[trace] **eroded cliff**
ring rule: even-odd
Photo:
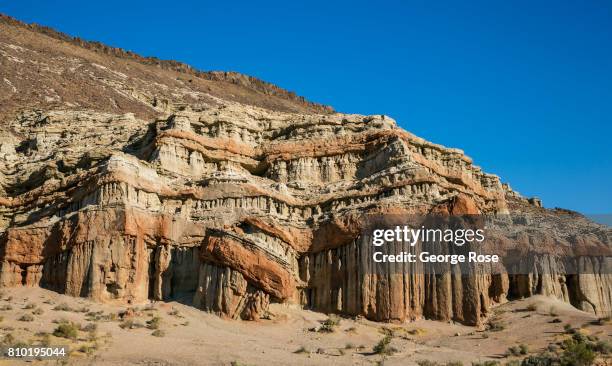
[[[50,38],[22,25],[0,21],[0,69],[5,82],[0,89],[3,104],[0,140],[0,286],[39,286],[75,296],[130,303],[175,299],[231,318],[256,319],[265,315],[270,301],[294,304],[321,311],[365,316],[379,321],[401,321],[423,317],[480,324],[494,305],[512,298],[542,294],[555,296],[585,311],[608,315],[612,310],[612,279],[609,266],[610,229],[591,222],[575,213],[542,209],[538,201],[524,199],[493,175],[485,173],[460,151],[431,143],[402,130],[390,117],[341,114],[278,91],[271,92],[250,84],[152,66],[140,60],[84,47],[56,36]],[[390,270],[384,274],[364,268],[372,246],[361,235],[369,217],[391,213],[401,215],[444,215],[485,214],[499,217],[520,212],[522,221],[500,226],[492,240],[497,249],[530,251],[531,270],[523,275],[511,270],[465,276],[458,273],[433,273]],[[566,273],[556,258],[568,254],[585,260],[577,273]],[[586,255],[595,253],[601,262]]]

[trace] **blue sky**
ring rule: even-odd
[[[546,207],[564,207],[587,213],[612,213],[612,2],[608,1],[396,1],[322,1],[296,2],[214,1],[173,2],[163,1],[21,1],[0,2],[0,11],[25,21],[41,23],[70,34],[124,48],[142,54],[183,61],[203,70],[232,70],[256,76],[298,93],[312,100],[331,105],[341,112],[390,115],[405,129],[434,142],[463,149],[486,171],[496,174],[525,196],[540,196]]]

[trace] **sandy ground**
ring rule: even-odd
[[[37,288],[3,289],[0,304],[0,341],[9,333],[14,340],[36,345],[45,338],[52,345],[68,345],[71,350],[70,356],[61,360],[31,361],[0,360],[0,365],[28,364],[75,365],[357,365],[374,365],[383,360],[383,356],[373,353],[371,349],[388,333],[394,334],[390,346],[397,349],[397,353],[384,358],[384,365],[416,365],[419,360],[444,361],[461,361],[468,366],[473,361],[496,360],[504,363],[514,358],[503,356],[509,347],[526,344],[530,353],[538,353],[550,344],[565,337],[563,327],[567,323],[601,339],[610,340],[612,333],[612,324],[596,325],[590,323],[597,319],[594,315],[579,311],[569,305],[550,298],[538,297],[508,303],[497,307],[493,316],[502,329],[495,331],[442,322],[423,320],[400,325],[376,323],[360,319],[342,319],[330,334],[311,330],[320,326],[327,315],[279,305],[272,305],[273,319],[254,322],[227,320],[175,302],[146,304],[133,307],[137,311],[128,313],[123,319],[117,315],[129,309],[124,305],[99,304],[84,299],[74,298]],[[77,322],[83,328],[90,324],[98,324],[95,331],[79,331],[77,339],[68,339],[42,333],[52,333],[61,321]],[[156,316],[160,318],[158,329],[165,333],[160,337],[152,335],[155,330],[146,328],[146,322]],[[124,320],[130,320],[137,325],[132,329],[119,327],[127,324]],[[25,314],[33,314],[34,321],[18,320]],[[57,310],[58,305],[67,305],[71,310]],[[101,319],[94,321],[95,312]]]

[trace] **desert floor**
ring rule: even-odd
[[[435,321],[421,320],[400,325],[377,323],[361,319],[340,318],[339,324],[330,327],[332,332],[316,331],[328,317],[324,314],[273,304],[271,319],[251,322],[224,319],[175,302],[143,304],[129,308],[124,305],[101,304],[79,298],[74,298],[38,288],[2,288],[0,304],[0,339],[34,345],[45,344],[70,346],[70,355],[64,359],[21,361],[2,359],[0,365],[28,364],[75,365],[365,365],[416,365],[418,361],[428,360],[437,362],[460,361],[469,366],[474,361],[496,360],[502,364],[525,356],[505,356],[509,348],[523,344],[528,346],[527,354],[538,354],[548,346],[567,337],[567,324],[585,334],[608,342],[612,334],[612,323],[598,322],[594,315],[579,311],[569,305],[553,299],[536,296],[532,298],[510,302],[496,307],[491,318],[494,329],[478,328]],[[72,339],[53,335],[54,330],[62,323],[77,323],[80,329]],[[392,337],[389,347],[397,350],[392,355],[384,356],[373,352],[373,348],[387,333]]]

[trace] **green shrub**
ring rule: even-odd
[[[561,366],[588,366],[592,364],[596,356],[592,349],[585,343],[573,341],[565,341],[565,349],[561,357]]]
[[[96,343],[89,345],[83,345],[79,347],[78,351],[84,353],[88,355],[92,355],[98,348],[98,344]]]
[[[522,361],[520,365],[523,366],[550,366],[558,364],[555,359],[548,355],[540,355],[536,356],[530,356],[526,358]]]
[[[53,335],[57,337],[65,338],[70,339],[76,339],[78,335],[78,331],[79,327],[76,323],[62,323],[54,330]]]
[[[375,354],[390,355],[398,351],[394,348],[389,346],[391,342],[393,336],[387,335],[382,339],[373,347],[373,351]]]
[[[330,333],[335,331],[335,329],[340,323],[340,318],[337,317],[332,315],[322,323],[318,330],[320,332]]]
[[[604,355],[612,354],[612,345],[611,343],[606,341],[601,340],[596,342],[593,346],[593,350]]]

